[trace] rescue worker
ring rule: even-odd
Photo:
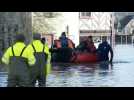
[[[41,38],[43,39],[41,40],[44,45],[46,48],[47,50],[45,51],[49,53],[48,54],[47,62],[45,66],[45,70],[44,70],[46,77],[51,71],[51,52],[49,50],[48,44],[46,43],[46,39],[45,38]]]
[[[69,48],[74,49],[75,48],[75,44],[72,42],[73,41],[68,38],[67,37],[65,32],[62,32],[61,37],[60,36],[59,40],[55,40],[55,42],[54,47],[59,48]]]
[[[102,41],[103,42],[99,44],[97,51],[98,56],[100,61],[110,61],[112,64],[113,58],[113,52],[112,48],[109,43],[108,43],[106,38],[103,38]],[[109,60],[109,51],[111,56]]]
[[[49,49],[44,45],[43,44],[41,41],[41,35],[37,33],[38,34],[34,34],[33,37],[33,41],[32,43],[28,45],[28,49],[29,47],[32,53],[33,52],[36,58],[36,62],[35,64],[31,69],[31,81],[33,88],[36,84],[36,81],[38,81],[39,85],[39,87],[45,87],[46,85],[46,77],[44,72],[46,63],[49,53]]]
[[[8,48],[2,58],[2,62],[6,64],[7,65],[9,65],[8,72],[9,70],[8,75],[8,85],[6,86],[11,87],[17,87],[15,86],[22,87],[27,87],[31,86],[30,79],[30,75],[29,68],[33,66],[35,64],[36,60],[33,54],[30,49],[27,49],[25,43],[24,44],[25,39],[24,35],[20,34],[19,33],[16,37],[16,41],[14,45]]]
[[[58,49],[57,54],[58,55],[54,58],[57,58],[56,61],[63,62],[69,62],[72,55],[73,50],[75,47],[74,43],[68,38],[67,39],[66,34],[64,31],[61,35],[61,36],[58,41],[57,39],[55,42],[54,48],[55,47]]]
[[[46,38],[45,37],[41,39],[41,42],[44,44],[46,44]]]
[[[73,50],[74,46],[74,45],[72,41],[66,37],[66,33],[64,32],[63,32],[60,38],[61,46],[61,48],[72,48]]]

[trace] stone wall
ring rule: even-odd
[[[7,48],[14,43],[14,36],[17,34],[25,34],[26,38],[26,43],[27,43],[31,40],[32,26],[31,13],[29,12],[0,12],[0,50],[5,50],[3,49]]]

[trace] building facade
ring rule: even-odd
[[[116,28],[115,26],[116,32],[116,36],[115,40],[117,44],[133,44],[134,40],[133,36],[134,34],[134,12],[116,12],[114,13],[116,20],[115,24],[116,22]]]
[[[82,41],[83,38],[89,36],[93,36],[95,42],[102,39],[104,36],[107,37],[108,40],[110,40],[110,36],[114,37],[114,32],[112,24],[113,25],[112,21],[111,12],[52,12],[58,15],[55,16],[57,17],[46,17],[46,15],[50,13],[46,12],[23,12],[0,12],[0,49],[3,50],[13,44],[15,35],[21,33],[21,34],[25,34],[27,38],[27,43],[29,43],[29,42],[32,38],[33,27],[40,29],[36,31],[42,34],[53,34],[54,38],[54,39],[58,39],[62,32],[67,32],[68,37],[74,42],[76,46],[79,45],[80,41]],[[45,17],[43,16],[41,15],[45,15]]]
[[[93,36],[94,43],[95,42],[101,41],[103,37],[107,37],[108,42],[112,44],[110,45],[116,44],[114,43],[115,39],[114,23],[114,19],[113,12],[80,12],[79,15],[79,27],[80,41],[82,41],[85,37],[89,36]]]
[[[93,36],[95,42],[100,40],[100,42],[103,37],[107,37],[107,39],[109,42],[114,41],[115,36],[114,32],[113,23],[114,18],[111,12],[60,12],[60,14],[62,15],[55,19],[51,19],[51,20],[55,26],[55,31],[53,31],[54,33],[55,39],[58,39],[62,32],[66,31],[68,36],[71,40],[72,39],[76,46],[79,45],[80,41],[82,41],[85,37],[89,36]],[[112,41],[111,39],[112,36]],[[55,20],[57,21],[54,21]]]
[[[97,38],[97,36],[100,40],[102,36],[110,37],[111,35],[111,26],[110,28],[111,24],[110,22],[111,18],[111,13],[107,12],[80,12],[79,19],[80,17],[79,22],[80,20],[80,25],[79,29],[80,33],[80,39],[82,40],[84,37],[89,36],[93,36]]]

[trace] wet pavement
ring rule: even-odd
[[[114,49],[114,60],[112,65],[104,62],[92,64],[81,64],[77,65],[73,64],[73,65],[68,64],[64,65],[56,65],[52,67],[52,71],[50,75],[48,75],[47,80],[47,87],[133,87],[134,85],[134,46],[130,45],[116,45]],[[1,68],[0,73],[0,87],[6,87],[7,83],[7,73],[3,70]]]

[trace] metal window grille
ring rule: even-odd
[[[87,17],[85,18],[89,17],[87,18],[91,17],[91,12],[81,12],[80,15],[81,18]]]

